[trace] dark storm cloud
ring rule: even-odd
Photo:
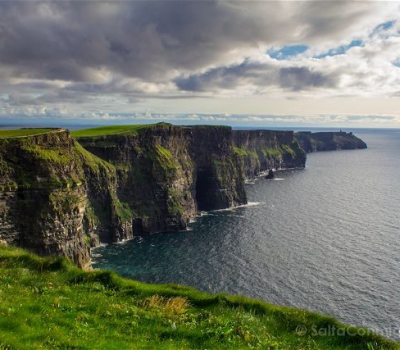
[[[179,89],[187,91],[215,91],[221,89],[235,89],[242,85],[253,85],[263,87],[274,86],[293,91],[306,90],[316,88],[332,88],[338,83],[334,77],[318,72],[313,71],[306,67],[286,67],[280,68],[272,65],[245,61],[243,64],[212,69],[202,74],[194,74],[187,76],[182,76],[174,80]]]
[[[281,68],[279,71],[279,85],[280,87],[289,89],[293,91],[299,91],[304,89],[308,89],[322,87],[326,87],[330,88],[335,86],[337,82],[334,77],[329,76],[319,72],[312,72],[309,68],[305,67],[289,67],[287,68]]]
[[[277,2],[179,1],[96,2],[92,1],[28,2],[0,2],[0,64],[13,68],[13,76],[57,80],[96,82],[102,79],[97,73],[101,69],[149,81],[162,81],[176,74],[201,69],[211,65],[222,66],[232,50],[246,50],[267,43],[276,43],[280,40],[299,41],[315,40],[342,32],[354,23],[354,19],[363,15],[367,9],[343,3],[327,2],[284,3]],[[300,26],[306,28],[302,35],[298,35]]]

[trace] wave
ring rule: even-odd
[[[132,240],[133,239],[135,238],[130,238],[128,239],[123,239],[119,241],[112,243],[114,244],[123,245]]]
[[[265,204],[265,202],[249,202],[249,203],[237,206],[229,207],[229,208],[213,210],[209,212],[208,213],[207,211],[207,215],[211,215],[213,214],[208,214],[209,213],[221,212],[228,211],[233,211],[239,208],[249,207],[256,206],[263,204]]]

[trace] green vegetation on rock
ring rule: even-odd
[[[110,172],[114,172],[116,168],[112,164],[107,162],[107,161],[101,159],[85,149],[85,148],[80,145],[79,142],[75,141],[74,144],[74,149],[75,155],[76,155],[81,158],[82,166],[83,164],[89,166],[92,170],[97,171],[102,168],[106,169]]]
[[[289,154],[293,157],[295,156],[295,152],[291,146],[286,144],[285,144],[281,146],[281,148],[285,153]]]
[[[49,201],[52,206],[54,210],[58,211],[58,215],[65,215],[66,213],[70,213],[75,210],[78,210],[80,205],[82,205],[84,198],[80,195],[75,192],[70,190],[64,191],[54,191],[50,193],[49,197]]]
[[[281,155],[281,150],[275,147],[273,148],[267,148],[263,150],[263,154],[267,157],[278,159]]]
[[[254,158],[258,158],[257,152],[248,150],[248,149],[241,147],[233,147],[233,153],[241,157],[246,157],[248,156]]]
[[[399,349],[400,345],[363,329],[346,326],[331,318],[300,310],[275,306],[259,301],[237,296],[213,295],[178,285],[150,285],[122,278],[111,272],[105,271],[84,272],[62,258],[39,258],[20,249],[0,246],[0,348],[15,349],[225,349],[360,349],[379,350]],[[333,329],[339,330],[335,336]]]
[[[168,188],[168,193],[167,191],[168,196],[167,201],[168,213],[172,215],[178,215],[182,216],[184,213],[184,208],[182,207],[183,193],[173,188]]]
[[[120,221],[124,223],[126,222],[130,222],[134,216],[134,215],[128,203],[120,201],[115,195],[114,200],[116,215],[122,220]]]
[[[156,151],[155,155],[157,160],[162,167],[167,170],[176,169],[176,165],[174,162],[173,156],[169,150],[159,145],[156,145],[155,150]]]
[[[70,163],[73,157],[64,148],[60,147],[42,147],[38,145],[26,143],[21,148],[26,152],[30,153],[33,158],[42,161],[52,163],[57,163],[61,165],[66,165]]]

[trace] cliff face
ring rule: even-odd
[[[236,156],[232,151],[232,132],[230,128],[222,127],[176,127],[165,123],[135,133],[108,135],[100,137],[79,137],[79,141],[87,150],[116,166],[118,179],[118,195],[130,216],[133,228],[136,234],[177,230],[185,228],[190,218],[196,215],[199,211],[220,209],[247,203],[244,188],[244,175]]]
[[[299,168],[305,167],[306,158],[304,150],[300,147],[292,131],[249,130],[238,130],[234,132],[234,151],[241,159],[247,178],[253,178],[263,172],[272,169]]]
[[[295,137],[303,149],[308,153],[316,151],[341,150],[359,149],[363,149],[367,148],[366,143],[352,134],[353,133],[339,132],[318,132],[314,133],[308,132],[295,132]]]
[[[114,213],[113,200],[116,184],[115,169],[89,153],[73,140],[68,131],[60,129],[42,135],[10,139],[0,139],[0,240],[27,248],[42,255],[58,255],[67,256],[78,265],[84,267],[90,264],[90,247],[98,244],[100,238],[118,228],[118,218]]]
[[[190,218],[202,211],[222,209],[247,203],[244,185],[246,178],[253,178],[261,172],[272,168],[305,167],[305,154],[294,138],[293,132],[265,131],[233,131],[230,127],[218,126],[177,126],[161,123],[151,127],[138,129],[132,132],[78,138],[79,142],[90,152],[114,165],[117,170],[118,196],[126,209],[127,225],[131,224],[135,234],[171,231],[185,228]]]
[[[90,265],[90,247],[98,245],[100,241],[108,242],[131,238],[135,235],[184,229],[190,218],[203,211],[227,208],[247,203],[244,180],[253,178],[262,172],[273,169],[304,167],[306,158],[300,142],[307,151],[343,148],[363,148],[363,142],[352,135],[339,133],[318,134],[260,130],[233,131],[230,127],[212,126],[180,127],[161,123],[154,125],[141,127],[122,132],[96,135],[97,129],[92,133],[96,136],[79,136],[75,141],[67,130],[59,129],[35,136],[0,139],[0,241],[25,247],[39,254],[67,256],[78,265],[84,267]]]

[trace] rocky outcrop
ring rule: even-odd
[[[341,150],[360,149],[364,149],[368,147],[365,142],[355,136],[354,136],[352,132],[347,133],[342,131],[338,132],[318,132],[314,133],[308,132],[295,132],[295,137],[303,149],[308,153],[316,151]]]
[[[161,123],[150,126],[137,128],[135,131],[73,139],[67,130],[57,129],[40,135],[6,139],[0,139],[0,242],[22,246],[42,255],[57,255],[66,256],[83,268],[90,264],[90,247],[98,245],[100,241],[109,242],[132,238],[137,235],[185,229],[189,219],[202,211],[221,209],[246,204],[245,181],[273,169],[305,167],[306,156],[299,143],[308,151],[329,149],[362,147],[362,141],[349,134],[331,133],[327,135],[260,130],[233,130],[229,127],[219,126],[177,126]]]
[[[72,138],[67,130],[60,129],[42,135],[10,139],[0,139],[0,239],[10,244],[22,246],[42,255],[56,255],[67,256],[79,266],[86,267],[90,264],[90,246],[98,245],[99,239],[120,228],[120,219],[115,211],[116,185],[116,176],[114,167],[99,159],[85,150]]]
[[[133,230],[138,234],[179,230],[185,228],[190,218],[202,211],[226,208],[247,203],[244,187],[244,175],[233,149],[232,140],[232,129],[225,127],[200,126],[196,127],[178,127],[167,124],[160,124],[153,127],[147,128],[138,133],[110,135],[99,137],[80,138],[79,141],[87,150],[116,166],[118,179],[118,196],[131,215]]]
[[[251,179],[257,176],[262,172],[268,171],[274,169],[301,168],[305,167],[306,157],[304,150],[299,145],[297,141],[294,137],[293,131],[250,130],[236,130],[233,132],[234,140],[234,152],[241,158],[242,164],[247,178]]]

